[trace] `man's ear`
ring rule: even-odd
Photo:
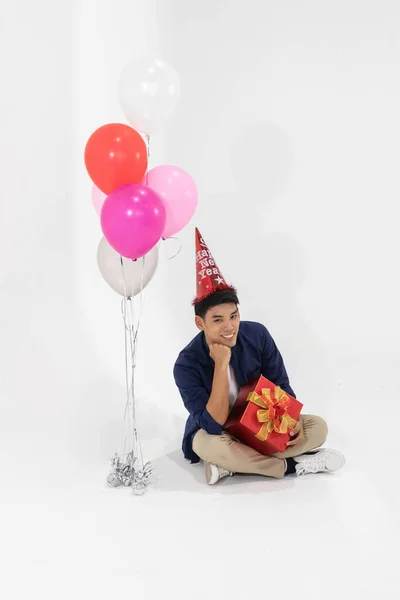
[[[204,323],[202,318],[198,316],[196,316],[195,319],[195,323],[198,329],[202,331],[204,331]]]

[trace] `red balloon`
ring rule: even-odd
[[[139,133],[128,125],[116,123],[111,123],[98,128],[90,137],[85,148],[85,164],[90,177],[96,186],[107,195],[121,185],[138,183],[142,181],[147,169],[147,150],[145,142]]]

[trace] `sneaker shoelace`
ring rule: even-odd
[[[325,461],[325,453],[322,453],[315,455],[303,460],[297,465],[296,470],[297,474],[301,476],[309,473],[317,473],[326,470]]]
[[[228,476],[232,476],[232,472],[231,472],[220,467],[219,468],[219,473],[220,477]]]

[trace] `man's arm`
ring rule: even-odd
[[[279,386],[285,391],[294,397],[296,397],[294,392],[291,387],[284,363],[283,359],[272,337],[266,328],[263,326],[262,339],[262,375],[274,383],[274,384]]]
[[[217,422],[208,411],[207,405],[211,397],[203,386],[201,379],[193,368],[183,362],[178,361],[175,365],[174,370],[174,375],[175,381],[180,393],[185,407],[194,419],[199,428],[204,430],[211,435],[220,435],[223,431],[223,425]]]
[[[174,368],[174,378],[186,408],[196,422],[199,427],[208,433],[217,435],[221,434],[229,413],[229,391],[228,370],[231,353],[229,348],[217,344],[210,347],[210,354],[215,363],[214,375],[211,394],[203,387],[201,379],[194,368],[185,360],[178,360]]]
[[[223,365],[215,365],[213,384],[211,392],[211,395],[206,407],[208,411],[214,420],[221,425],[225,425],[229,412],[229,391],[228,368]]]
[[[229,411],[229,390],[228,371],[231,354],[230,349],[222,345],[214,344],[210,346],[210,354],[214,360],[215,364],[212,391],[206,408],[215,421],[222,425],[224,425],[228,417]]]

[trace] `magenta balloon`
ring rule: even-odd
[[[159,241],[165,228],[166,218],[166,210],[162,198],[153,190],[143,184],[131,184],[118,187],[110,193],[104,202],[101,213],[101,226],[105,237],[111,246],[123,257],[134,259],[140,258],[149,252]]]
[[[165,201],[167,213],[166,225],[163,235],[165,238],[174,235],[185,227],[193,217],[196,211],[198,203],[198,194],[195,182],[189,173],[177,166],[165,165],[162,165],[152,168],[148,173],[148,178],[147,185],[160,195]]]

